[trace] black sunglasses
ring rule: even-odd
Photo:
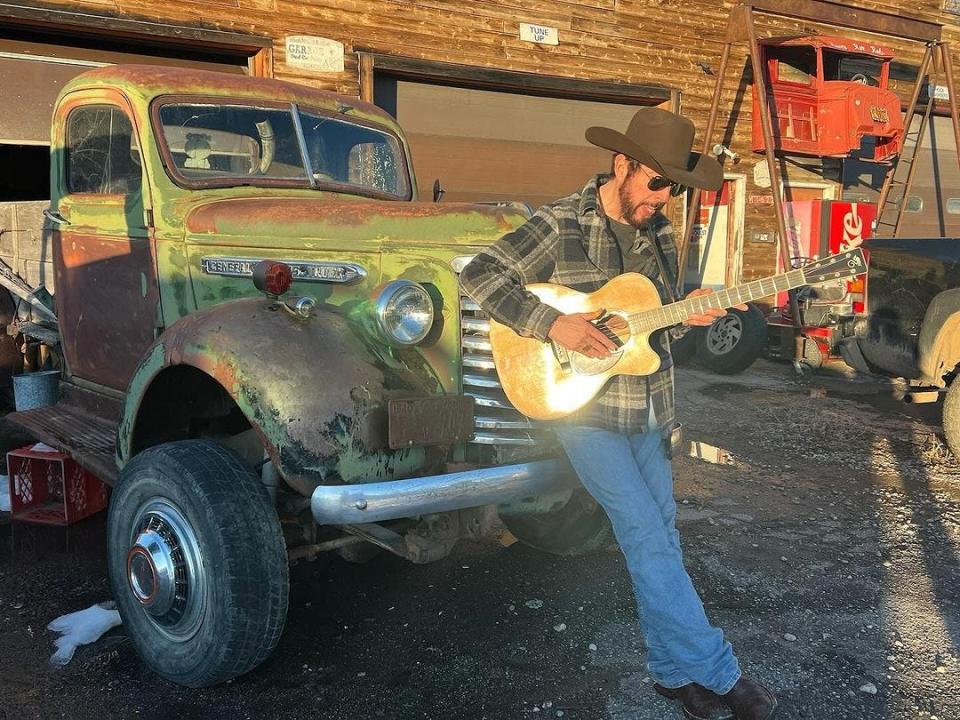
[[[675,197],[680,195],[686,191],[686,186],[672,181],[665,177],[657,174],[648,181],[648,189],[655,192],[663,189],[667,187],[671,187],[670,195]]]

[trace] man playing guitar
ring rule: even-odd
[[[585,489],[601,504],[610,519],[634,585],[640,621],[648,649],[648,666],[658,693],[680,701],[687,717],[705,719],[769,720],[776,713],[777,701],[767,688],[743,674],[723,631],[710,625],[701,601],[682,562],[668,444],[674,424],[673,374],[667,331],[650,339],[661,360],[659,370],[647,375],[616,375],[607,382],[593,400],[552,425]],[[540,299],[524,286],[549,282],[589,294],[623,273],[640,273],[661,285],[672,281],[662,271],[677,276],[677,255],[670,223],[660,210],[686,187],[716,190],[722,185],[723,170],[715,160],[693,152],[694,123],[660,108],[639,109],[624,134],[602,126],[587,129],[587,141],[613,152],[612,173],[591,178],[580,192],[540,208],[529,221],[476,256],[460,275],[464,290],[494,319],[522,337],[532,338],[589,358],[602,359],[617,351],[616,317],[607,317],[604,311],[565,314]],[[683,324],[708,326],[726,310],[710,307],[685,319]],[[695,290],[688,297],[706,295],[709,290]]]

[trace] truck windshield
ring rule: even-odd
[[[218,186],[283,184],[310,186],[293,117],[293,108],[270,108],[239,104],[171,103],[159,108],[161,143],[169,151],[169,170],[186,185]],[[342,119],[300,109],[300,121],[315,185],[335,190],[364,191],[401,198],[409,197],[410,187],[400,142],[391,134]]]
[[[859,55],[850,55],[825,49],[823,52],[824,76],[825,81],[852,81],[879,87],[884,60],[872,57]]]

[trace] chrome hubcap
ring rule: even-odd
[[[709,328],[707,334],[707,347],[713,353],[718,355],[727,353],[734,348],[742,336],[742,327],[739,317],[733,314],[728,314],[714,322]]]
[[[192,636],[201,624],[207,588],[196,536],[183,514],[165,498],[153,498],[142,505],[137,513],[126,563],[128,586],[133,595],[157,629],[174,640],[184,640]]]

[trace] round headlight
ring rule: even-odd
[[[425,288],[414,282],[406,280],[396,280],[383,287],[377,299],[376,308],[379,324],[389,340],[399,345],[408,346],[421,342],[428,334],[433,324],[434,316],[433,301]]]

